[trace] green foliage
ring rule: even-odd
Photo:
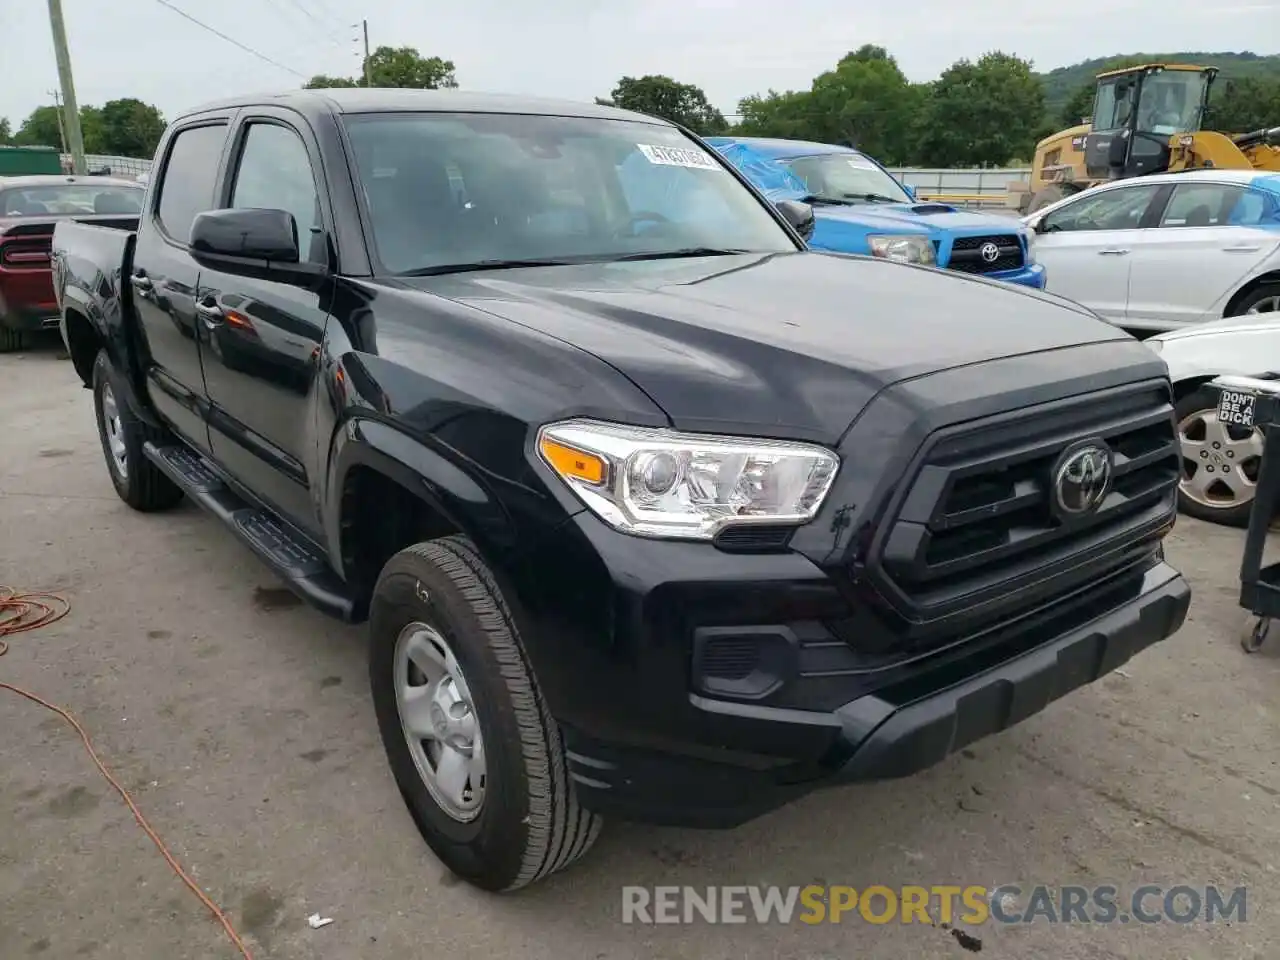
[[[124,98],[107,102],[101,107],[87,105],[80,108],[80,124],[85,153],[102,154],[141,158],[152,158],[167,122],[155,107],[134,98]],[[28,116],[12,139],[14,144],[63,147],[57,107],[46,105],[37,108]],[[0,135],[8,130],[0,126]]]
[[[458,87],[454,62],[437,57],[422,57],[416,48],[407,46],[395,48],[386,45],[377,47],[368,58],[367,66],[371,87],[430,89],[454,88]],[[325,75],[315,75],[304,85],[305,89],[365,87],[363,71],[366,65],[362,63],[362,75],[357,78],[333,77]]]
[[[15,144],[25,146],[52,146],[61,148],[62,142],[57,108],[51,105],[38,107],[24,120],[14,138]]]
[[[1205,128],[1239,132],[1280,125],[1280,56],[1263,57],[1252,54],[1138,54],[1100,58],[1037,75],[1028,61],[996,51],[973,62],[961,59],[930,84],[910,84],[891,55],[882,47],[867,45],[845,56],[834,68],[815,78],[809,89],[748,96],[738,102],[739,117],[731,132],[742,135],[852,144],[890,165],[999,166],[1030,158],[1038,141],[1061,129],[1077,125],[1092,112],[1097,72],[1149,62],[1187,62],[1221,67]]]
[[[975,63],[959,60],[930,85],[919,119],[919,135],[916,146],[917,162],[933,167],[1003,165],[1013,156],[1031,153],[1045,113],[1043,89],[1029,62],[998,51],[986,54]]]
[[[12,143],[12,132],[10,122],[7,117],[0,117],[0,145],[8,145]]]
[[[712,135],[724,132],[728,126],[723,115],[709,103],[704,92],[695,85],[682,83],[663,75],[647,75],[639,78],[621,77],[607,101],[599,97],[596,102],[663,118],[682,125],[701,135]]]

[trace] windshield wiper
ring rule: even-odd
[[[853,199],[841,198],[812,194],[801,198],[800,202],[806,203],[812,205],[853,205]]]
[[[662,251],[645,252],[623,255],[609,259],[618,262],[700,257],[705,256],[722,256],[748,253],[752,251],[736,248],[694,247]]]
[[[602,258],[583,258],[538,258],[516,259],[492,259],[462,263],[436,265],[398,272],[396,276],[409,277],[421,277],[498,269],[574,265]]]
[[[884,202],[895,203],[906,202],[905,200],[876,193],[846,193],[842,195],[847,199],[852,200],[860,200],[872,202]]]

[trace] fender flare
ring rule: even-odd
[[[368,467],[400,485],[476,543],[485,556],[501,556],[516,546],[516,528],[512,517],[494,494],[456,459],[385,422],[356,415],[339,424],[332,438],[326,482],[325,531],[333,561],[345,572],[347,558],[342,555],[342,505],[348,474],[357,467]]]

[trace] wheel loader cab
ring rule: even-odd
[[[1194,66],[1149,64],[1099,75],[1092,120],[1092,129],[1085,141],[1085,167],[1090,180],[1118,179],[1165,171],[1169,168],[1174,134],[1195,133],[1200,129],[1216,69]]]

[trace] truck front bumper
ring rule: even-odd
[[[994,272],[984,275],[988,278],[1030,287],[1041,290],[1045,289],[1047,277],[1045,267],[1038,263],[1033,263],[1014,270]]]
[[[1155,546],[1145,557],[1077,589],[1074,593],[947,643],[862,670],[854,647],[828,630],[836,616],[832,575],[798,553],[729,554],[709,545],[653,541],[619,535],[581,514],[563,528],[554,545],[506,573],[523,612],[522,632],[539,685],[564,737],[569,773],[584,804],[607,816],[669,825],[720,828],[739,825],[825,785],[908,776],[1034,714],[1059,697],[1104,675],[1179,629],[1188,610],[1191,589]],[[855,636],[874,632],[873,615],[854,608],[851,622]],[[754,666],[728,670],[755,643]]]

